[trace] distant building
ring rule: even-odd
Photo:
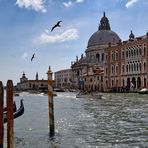
[[[72,83],[71,82],[72,77],[72,73],[71,69],[63,69],[65,70],[61,70],[54,73],[55,81],[55,87],[58,88],[64,88],[62,89],[68,88],[66,89],[71,88]]]
[[[47,80],[42,80],[44,79],[40,80],[38,78],[38,73],[36,73],[35,80],[28,80],[28,79],[25,74],[24,71],[21,78],[20,77],[20,81],[21,82],[17,83],[16,88],[18,90],[23,90],[21,91],[28,90],[34,90],[43,91],[47,91],[48,87]]]

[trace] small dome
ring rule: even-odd
[[[129,39],[134,39],[135,37],[131,29],[131,32],[129,36]]]
[[[110,43],[113,44],[119,43],[120,39],[121,40],[119,36],[114,32],[110,30],[98,30],[97,32],[93,33],[93,34],[90,38],[88,42],[88,47],[96,45],[102,45]]]

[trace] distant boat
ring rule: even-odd
[[[81,92],[83,93],[78,93],[76,96],[76,98],[89,98],[98,99],[102,99],[102,94],[96,93],[85,93]]]
[[[20,94],[18,93],[14,93],[14,96],[20,96]]]
[[[148,94],[148,89],[146,88],[144,88],[140,90],[139,93],[140,94]]]
[[[20,108],[13,113],[14,119],[22,115],[23,115],[24,111],[24,107],[23,100],[22,98],[20,101]],[[4,123],[8,122],[7,121],[7,115],[8,114],[4,113]]]
[[[40,96],[47,96],[48,94],[48,92],[43,92],[38,94]],[[58,95],[54,92],[53,91],[53,96],[57,96]]]
[[[64,89],[54,88],[54,91],[57,92],[65,92]]]

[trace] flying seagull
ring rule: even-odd
[[[31,62],[35,57],[35,53],[34,53],[31,58]]]
[[[57,27],[61,27],[60,24],[62,21],[58,21],[57,24],[56,24],[52,27],[51,32]]]

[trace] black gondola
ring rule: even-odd
[[[14,111],[15,113],[17,109],[15,101],[14,100],[13,106],[14,104]],[[3,107],[5,108],[3,110],[5,114],[7,111],[7,107]]]
[[[24,113],[24,108],[23,99],[21,99],[20,102],[20,108],[13,113],[14,117],[14,119],[20,116]],[[4,115],[4,123],[8,122],[7,121],[7,117],[5,113]]]

